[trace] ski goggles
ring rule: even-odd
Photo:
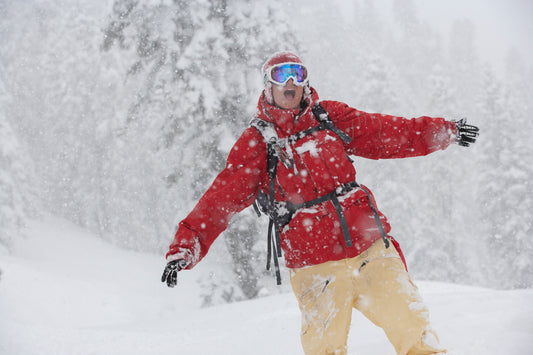
[[[290,63],[283,63],[275,65],[268,70],[265,75],[265,82],[270,81],[275,84],[284,86],[291,77],[295,86],[303,86],[307,83],[308,79],[308,75],[306,67],[299,63]]]

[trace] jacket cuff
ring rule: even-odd
[[[192,254],[188,249],[182,248],[178,248],[178,252],[172,253],[174,251],[169,251],[166,255],[166,261],[169,262],[182,259],[186,261],[188,265],[189,263],[190,265],[190,260],[192,260]]]
[[[174,240],[170,246],[166,258],[167,262],[182,259],[187,262],[187,267],[184,269],[190,269],[196,265],[201,259],[201,247],[198,234],[181,223],[180,227],[176,233]]]

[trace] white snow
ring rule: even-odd
[[[285,294],[208,308],[200,308],[199,291],[196,280],[203,272],[200,264],[195,270],[180,273],[177,287],[171,290],[159,281],[164,264],[164,256],[131,252],[115,247],[64,221],[49,217],[43,222],[34,222],[28,229],[28,238],[16,242],[10,255],[0,255],[0,354],[18,355],[43,354],[220,354],[303,354],[299,342],[300,315],[293,294]],[[450,354],[521,355],[533,353],[533,290],[503,291],[432,282],[418,282],[422,294],[430,309],[433,325]],[[395,353],[382,332],[355,311],[349,341],[349,354],[368,355],[386,355]]]
[[[318,157],[319,155],[319,150],[316,145],[316,141],[312,140],[311,140],[304,143],[300,146],[296,147],[296,151],[299,155],[303,155],[304,153],[309,152],[312,157]]]

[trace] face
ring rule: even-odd
[[[293,79],[291,78],[284,86],[273,84],[272,87],[272,92],[275,105],[283,109],[296,109],[300,108],[300,104],[303,96],[304,86],[297,86],[293,84]]]

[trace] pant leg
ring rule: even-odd
[[[298,301],[302,316],[301,342],[306,355],[321,355],[332,354],[341,355],[346,354],[347,338],[351,321],[353,298],[352,284],[346,271],[346,261],[340,260],[304,268],[291,270],[291,284]]]
[[[368,261],[363,265],[355,278],[357,295],[354,301],[354,307],[360,311],[370,320],[385,331],[388,338],[395,348],[398,355],[444,354],[445,350],[440,347],[437,335],[431,330],[429,322],[429,312],[420,295],[417,288],[406,271],[402,261],[394,248],[385,248],[383,243],[380,243],[380,250],[376,250],[375,245],[370,249],[372,255],[368,255]]]

